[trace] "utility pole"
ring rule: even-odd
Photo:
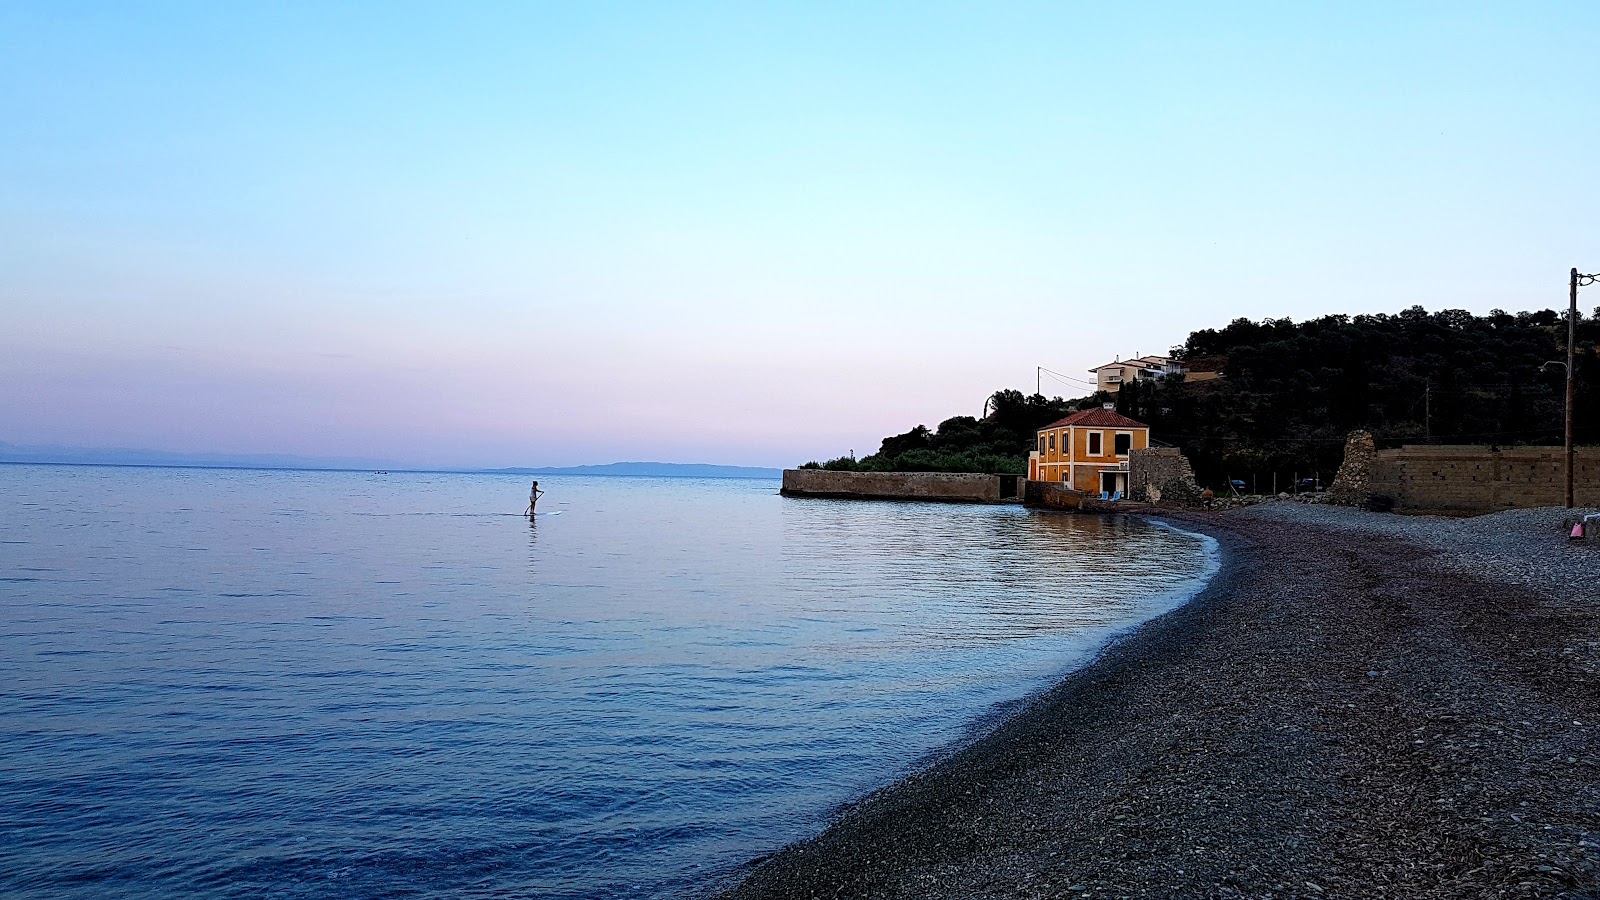
[[[1595,284],[1600,278],[1600,274],[1581,274],[1575,267],[1570,270],[1568,328],[1566,362],[1566,394],[1564,440],[1565,457],[1566,507],[1570,509],[1575,506],[1575,455],[1574,432],[1575,379],[1575,328],[1578,315],[1577,306],[1578,289],[1580,285],[1585,286]]]
[[[1566,364],[1566,386],[1564,431],[1566,506],[1569,510],[1575,506],[1575,487],[1574,470],[1575,456],[1573,410],[1575,399],[1575,328],[1577,313],[1577,296],[1579,280],[1579,274],[1575,266],[1570,273],[1569,307]]]

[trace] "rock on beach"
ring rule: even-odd
[[[1219,514],[1174,514],[1178,524],[1216,536],[1226,552],[1223,571],[1195,601],[1144,626],[988,735],[928,769],[861,800],[818,837],[766,857],[723,895],[728,898],[809,897],[1600,897],[1600,540],[1568,543],[1559,529],[1567,510],[1524,510],[1464,520],[1393,516],[1320,505],[1271,503]]]

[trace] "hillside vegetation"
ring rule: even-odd
[[[858,459],[842,458],[807,466],[872,471],[1024,472],[1036,429],[1075,410],[1115,400],[1119,412],[1151,425],[1154,440],[1183,448],[1203,482],[1215,485],[1236,477],[1262,490],[1287,487],[1293,478],[1319,477],[1326,483],[1340,462],[1345,434],[1356,429],[1370,430],[1383,446],[1401,443],[1560,444],[1565,371],[1547,361],[1565,359],[1565,314],[1549,310],[1511,314],[1496,310],[1482,317],[1457,309],[1430,313],[1418,305],[1395,315],[1332,315],[1298,323],[1288,319],[1236,320],[1224,328],[1195,331],[1175,354],[1196,371],[1221,371],[1223,379],[1191,383],[1179,377],[1125,386],[1118,394],[1062,399],[1005,390],[994,393],[985,418],[960,416],[885,438],[877,453]],[[1575,413],[1579,443],[1600,442],[1600,311],[1578,321],[1577,403]]]
[[[1025,474],[1028,453],[1034,442],[1037,429],[1076,410],[1100,403],[1093,397],[1067,401],[1059,397],[1049,399],[1037,394],[1028,396],[1010,389],[998,391],[991,396],[986,417],[956,416],[941,422],[934,431],[921,424],[905,433],[884,438],[878,452],[857,460],[846,456],[823,463],[810,462],[801,467],[861,471],[921,471]]]

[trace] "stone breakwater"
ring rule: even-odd
[[[933,767],[855,803],[826,833],[765,859],[727,897],[1591,897],[1600,892],[1600,543],[1568,543],[1558,527],[1566,510],[1528,510],[1462,521],[1382,515],[1325,506],[1278,503],[1215,514],[1174,514],[1175,520],[1218,537],[1226,553],[1223,571],[1196,600],[1133,633],[993,732]]]
[[[820,469],[792,469],[783,471],[781,491],[785,496],[860,499],[890,499],[956,502],[997,503],[1017,496],[1021,476],[917,472],[855,472]]]

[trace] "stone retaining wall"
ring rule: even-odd
[[[820,469],[791,469],[783,471],[781,493],[788,496],[801,496],[870,499],[897,499],[954,502],[996,503],[1002,501],[1001,480],[1008,476],[974,474],[939,473],[851,472]],[[1014,481],[1020,476],[1009,476]]]
[[[1392,501],[1395,511],[1476,514],[1514,508],[1565,506],[1565,455],[1560,447],[1519,448],[1498,450],[1477,446],[1420,445],[1377,451],[1372,459],[1368,495],[1379,502]],[[1579,448],[1575,468],[1577,506],[1600,506],[1600,448]]]

